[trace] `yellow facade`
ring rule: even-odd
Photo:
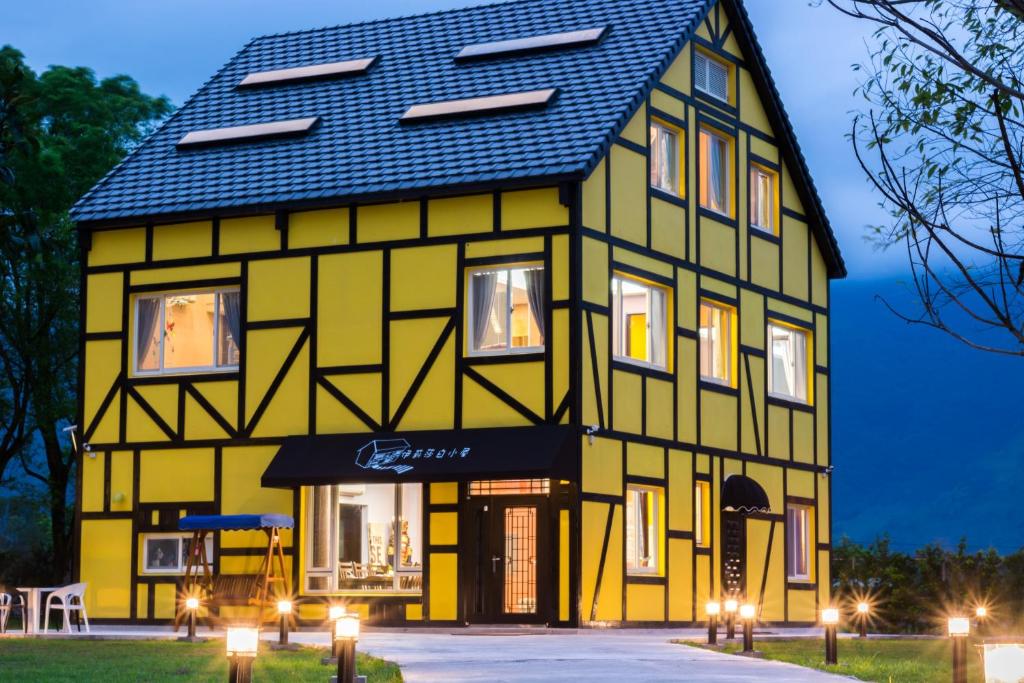
[[[78,575],[92,587],[86,594],[90,618],[149,622],[173,617],[175,576],[145,574],[140,553],[142,535],[170,533],[184,514],[282,513],[295,516],[297,528],[283,537],[292,584],[301,595],[306,582],[304,490],[261,489],[260,476],[285,436],[565,424],[579,426],[579,480],[551,485],[551,624],[684,624],[704,619],[704,604],[723,593],[720,493],[728,475],[746,475],[764,488],[772,507],[745,519],[745,597],[758,603],[764,622],[808,623],[828,596],[830,542],[828,272],[784,155],[722,8],[712,8],[715,21],[706,23],[666,71],[588,178],[568,185],[426,197],[227,218],[201,216],[187,222],[92,230],[86,263],[84,374],[81,424],[87,447],[80,470]],[[134,370],[139,297],[231,287],[242,292],[242,336],[237,369],[148,376]],[[452,623],[465,621],[464,483],[435,482],[424,488],[424,584],[418,596],[343,596],[351,605],[382,621]],[[545,267],[549,316],[543,351],[504,359],[472,357],[467,347],[468,276],[474,267],[515,263]],[[666,363],[654,368],[616,359],[610,280],[618,275],[665,292],[668,301]],[[769,397],[767,326],[773,320],[808,331],[808,398],[802,403]],[[713,215],[700,207],[698,135],[702,125],[726,132],[731,140],[730,216]],[[706,297],[733,309],[731,381],[722,385],[700,379],[699,303]],[[658,494],[657,571],[640,575],[626,566],[628,486],[643,486]],[[670,123],[681,139],[681,189],[676,197],[650,189],[649,122]],[[770,167],[778,175],[777,227],[772,235],[749,226],[747,168],[752,163]],[[809,575],[797,581],[787,575],[786,510],[791,503],[808,507],[814,535]],[[693,91],[692,54],[698,49],[729,62],[734,106],[722,106]],[[259,533],[221,534],[215,560],[221,573],[252,573],[263,552]],[[323,619],[322,596],[310,596],[298,612],[305,622]]]

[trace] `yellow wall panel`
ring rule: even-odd
[[[627,621],[664,621],[665,617],[664,607],[665,603],[664,586],[658,585],[636,584],[627,584],[626,591]]]
[[[318,386],[316,390],[317,409],[316,422],[317,432],[322,434],[339,433],[359,433],[372,431],[368,426],[346,407],[332,396],[323,387]]]
[[[389,404],[393,413],[406,396],[415,378],[420,371],[445,328],[447,320],[442,318],[417,319],[392,321],[390,333],[390,353]],[[444,410],[449,410],[453,403],[449,402],[444,405]]]
[[[736,229],[709,218],[701,217],[699,222],[700,238],[700,252],[699,256],[701,265],[731,276],[736,276]]]
[[[713,575],[711,567],[711,558],[707,556],[702,555],[697,557],[696,562],[696,578],[695,582],[697,601],[697,606],[702,606],[711,599],[717,599],[720,597],[717,592],[713,590],[713,585],[712,583]]]
[[[606,199],[606,184],[607,162],[603,159],[583,184],[582,195],[583,226],[589,228],[604,232],[607,226]]]
[[[413,201],[361,206],[357,210],[357,238],[360,243],[388,241],[392,240],[415,239],[420,235],[420,202]]]
[[[648,378],[646,382],[647,394],[646,408],[647,406],[646,427],[647,435],[659,438],[673,439],[673,394],[674,388],[671,382]]]
[[[293,511],[293,492],[287,489],[267,488],[260,487],[260,478],[279,448],[275,446],[258,446],[254,447],[225,447],[222,452],[222,471],[221,514],[277,513],[291,515]],[[251,545],[265,545],[266,537],[263,532],[253,532],[253,536],[260,542]],[[291,530],[283,530],[282,534],[285,545],[290,545]],[[221,539],[222,545],[233,536],[238,536],[242,534],[224,534]]]
[[[133,482],[134,456],[132,452],[112,452],[110,466],[110,509],[114,512],[128,511],[132,508],[133,492]]]
[[[299,328],[280,328],[282,329],[251,330],[247,333],[245,403],[245,418],[247,423],[258,407],[297,341],[300,335]]]
[[[212,501],[214,497],[214,449],[175,449],[142,451],[140,459],[139,500],[145,502]]]
[[[428,203],[428,235],[432,237],[488,232],[493,231],[494,221],[494,199],[492,194],[475,195],[437,199],[431,199]]]
[[[583,418],[584,423],[588,425],[599,425],[598,401],[597,388],[595,385],[594,370],[586,316],[584,318],[582,340],[583,345],[582,360],[584,370],[582,374]],[[608,387],[607,376],[608,370],[607,317],[600,315],[591,315],[593,327],[594,346],[596,350],[597,374],[597,381],[599,385],[601,405],[601,412],[606,420],[608,415]]]
[[[123,283],[124,279],[122,273],[104,273],[87,276],[86,305],[86,332],[115,332],[120,331],[122,326],[123,294]]]
[[[148,617],[148,596],[149,584],[137,584],[136,587],[137,596],[136,605],[136,611],[135,618],[143,619]]]
[[[569,390],[569,357],[570,353],[569,338],[569,310],[555,310],[552,319],[553,330],[549,337],[552,350],[553,367],[552,372],[552,399],[553,409],[557,409],[558,405]]]
[[[458,555],[454,553],[430,553],[429,592],[429,617],[431,621],[450,621],[456,619],[458,603]]]
[[[631,250],[624,249],[619,247],[614,247],[612,254],[614,262],[635,267],[653,274],[668,278],[674,277],[674,269],[671,264],[659,259],[643,255]]]
[[[454,482],[435,482],[429,484],[429,501],[431,505],[454,504],[458,502],[458,484]]]
[[[779,291],[779,247],[775,244],[766,240],[754,237],[750,240],[751,280],[756,285],[772,290]]]
[[[250,263],[247,296],[248,321],[273,320],[310,317],[310,259],[306,257],[291,257],[293,258],[257,260]]]
[[[828,367],[828,316],[820,314],[815,314],[814,318],[815,322],[814,345],[814,360],[815,364],[823,367]]]
[[[281,245],[281,235],[276,226],[276,218],[272,215],[266,215],[241,218],[225,219],[220,222],[219,243],[220,254],[230,254],[279,250]]]
[[[637,443],[627,443],[627,473],[630,475],[657,478],[665,478],[664,456],[664,450],[659,447]]]
[[[699,299],[697,295],[697,275],[691,270],[677,269],[677,320],[679,326],[692,331],[696,331],[698,327],[698,307]]]
[[[399,429],[445,429],[454,427],[455,351],[455,336],[450,336],[441,351],[398,425]],[[398,404],[392,404],[392,411],[397,410]]]
[[[367,252],[320,256],[318,271],[319,288],[317,334],[317,365],[322,366],[374,364],[381,362],[381,334],[383,322],[382,303],[383,277],[381,252]],[[344,338],[345,344],[335,343]]]
[[[192,385],[213,407],[228,423],[233,424],[237,423],[238,403],[238,381],[217,381],[204,383],[198,382]]]
[[[774,405],[768,405],[768,453],[769,457],[788,459],[790,454],[789,443],[789,408]]]
[[[772,132],[766,113],[762,104],[752,77],[747,69],[741,69],[739,80],[740,96],[742,105],[740,113],[741,121],[765,133],[771,134]]]
[[[288,245],[290,249],[344,245],[348,243],[349,233],[349,209],[345,208],[290,213],[288,228]]]
[[[569,274],[569,240],[567,235],[557,235],[552,237],[551,255],[552,271],[550,275],[552,283],[552,296],[554,301],[566,300],[570,297]]]
[[[230,436],[198,402],[191,395],[186,395],[185,402],[185,439],[189,440],[202,439],[222,439]]]
[[[764,299],[761,295],[746,289],[741,289],[739,310],[740,322],[740,343],[754,348],[764,348],[766,325],[764,317]]]
[[[613,509],[611,532],[609,538],[607,555],[605,559],[599,596],[597,602],[596,621],[617,621],[623,618],[622,610],[623,582],[623,564],[621,553],[617,549],[623,548],[623,510],[621,505],[615,505]],[[585,604],[583,618],[590,618],[586,611],[589,606]]]
[[[381,402],[382,382],[380,373],[358,373],[332,376],[327,380],[353,402],[364,412],[376,422],[381,423]]]
[[[544,241],[542,237],[526,237],[524,238],[500,239],[491,239],[468,242],[466,246],[466,258],[479,258],[500,255],[542,253],[544,248]]]
[[[613,370],[612,391],[613,426],[614,430],[642,434],[642,425],[641,402],[637,400],[642,391],[642,376],[631,372]]]
[[[157,424],[141,407],[134,397],[129,396],[127,401],[126,424],[126,441],[135,443],[146,442],[157,442],[170,441],[171,437],[166,434]],[[168,424],[172,429],[174,428],[174,424]]]
[[[458,542],[458,512],[430,512],[429,541],[430,545],[456,545]]]
[[[463,428],[505,426],[527,426],[533,424],[528,419],[516,411],[487,390],[482,387],[469,377],[465,377],[462,381],[463,391]]]
[[[647,143],[646,112],[646,105],[642,104],[622,131],[620,137],[642,146],[646,147]]]
[[[821,306],[827,306],[829,302],[828,299],[829,283],[826,263],[818,246],[816,238],[812,234],[811,259],[811,289],[811,299],[814,304]]]
[[[677,400],[678,408],[678,440],[692,443],[697,441],[697,402],[698,398],[697,379],[698,370],[696,364],[687,360],[696,358],[697,348],[696,340],[677,336],[677,357],[682,360],[678,364]]]
[[[92,420],[118,375],[121,367],[121,342],[116,340],[101,340],[86,342],[84,405],[85,424],[89,424]],[[115,407],[116,400],[110,405],[111,410]],[[100,441],[94,437],[92,441]]]
[[[512,230],[545,227],[567,226],[569,222],[568,208],[560,204],[558,187],[501,193],[501,230]]]
[[[188,223],[154,226],[153,231],[153,239],[152,252],[154,260],[164,260],[201,257],[212,255],[212,236],[213,226],[211,221],[201,221]]]
[[[608,246],[594,239],[583,238],[583,283],[582,288],[584,300],[607,306],[610,294],[610,282],[608,268]]]
[[[681,259],[685,257],[686,215],[685,209],[656,198],[651,198],[651,246],[655,250]]]
[[[812,590],[788,590],[789,617],[789,621],[814,622],[817,620],[816,592]]]
[[[113,520],[83,520],[81,524],[81,546],[87,551],[82,553],[80,569],[81,580],[89,585],[85,594],[86,613],[93,618],[128,618],[130,609],[131,580],[132,522],[129,518]]]
[[[496,385],[512,397],[540,416],[545,415],[545,383],[544,378],[545,368],[543,362],[539,362],[482,365],[475,368],[478,373]]]
[[[700,394],[701,406],[701,443],[708,446],[736,451],[738,438],[736,427],[737,423],[737,398],[714,391],[701,390]]]
[[[765,453],[765,401],[764,361],[761,357],[744,355],[740,367],[741,379],[740,394],[743,411],[743,437],[741,447],[743,452],[751,454]],[[749,363],[750,373],[749,378],[745,369]],[[751,404],[751,392],[755,403]]]
[[[236,262],[161,268],[150,268],[131,271],[130,282],[133,285],[142,285],[180,282],[238,277],[240,273],[240,264]]]
[[[821,397],[817,403],[816,410],[817,428],[816,432],[818,464],[827,466],[830,462],[829,433],[830,424],[829,419],[829,404],[827,399],[828,383],[828,376],[816,372],[816,382],[815,395]]]
[[[787,495],[815,499],[815,475],[813,472],[791,469],[787,471]]]
[[[792,175],[784,162],[782,165],[781,181],[782,203],[783,206],[799,214],[804,214],[804,210],[795,186]]]
[[[668,508],[668,528],[674,530],[688,531],[692,529],[693,523],[693,489],[694,485],[692,473],[693,457],[691,453],[673,450],[669,450],[668,459],[669,466],[668,477],[668,493],[670,500]],[[672,571],[676,571],[674,565],[670,562]]]
[[[646,158],[639,154],[620,145],[612,145],[610,158],[611,186],[611,231],[613,235],[640,245],[646,245],[646,217],[647,195]]]
[[[573,567],[571,563],[570,552],[571,541],[570,510],[559,510],[559,519],[558,535],[559,543],[558,574],[558,594],[559,598],[558,617],[560,621],[567,621],[570,617],[570,580]]]
[[[684,48],[679,55],[672,63],[666,71],[661,80],[661,82],[678,91],[685,93],[690,92],[691,75],[692,71],[691,66],[690,49]]]
[[[437,308],[450,308],[456,306],[456,290],[458,274],[456,272],[457,249],[455,244],[394,250],[391,255],[391,311],[404,311]]]
[[[793,457],[796,462],[814,463],[814,414],[803,411],[793,411]]]
[[[309,347],[307,341],[284,378],[252,433],[254,437],[286,436],[306,433],[308,429],[309,411]]]
[[[685,102],[660,90],[653,90],[650,94],[651,103],[653,108],[672,115],[680,119],[685,119],[686,113],[686,109]],[[652,112],[652,116],[656,116],[656,113]]]
[[[590,444],[588,439],[583,437],[581,490],[585,492],[621,496],[623,491],[622,454],[622,442],[598,437]]]
[[[782,525],[768,520],[747,519],[747,595],[760,607],[759,619],[766,621],[781,621],[783,617],[783,609],[784,583],[782,579],[783,553],[784,535]],[[774,532],[770,529],[774,523],[775,527]],[[764,591],[762,600],[762,583]],[[771,546],[767,545],[771,539]]]
[[[830,495],[827,479],[818,479],[822,483],[817,489],[817,505],[815,513],[817,536],[819,542],[824,543],[831,543],[831,524]],[[819,568],[826,569],[828,564],[818,564]],[[824,576],[819,576],[819,581],[825,581]]]
[[[693,592],[694,586],[692,552],[692,544],[690,540],[673,538],[668,540],[669,568],[668,582],[669,598],[669,608],[668,619],[672,621],[688,621],[693,619]]]
[[[170,427],[174,428],[178,419],[178,396],[179,390],[177,385],[139,385],[134,388]]]
[[[170,619],[174,618],[176,610],[176,586],[173,584],[155,584],[151,587],[154,592],[154,618],[159,619]]]
[[[91,246],[88,256],[88,266],[96,266],[143,262],[145,258],[146,228],[131,228],[127,229],[94,231],[91,238]]]
[[[80,504],[82,512],[94,512],[103,511],[104,504],[105,457],[103,453],[97,453],[82,458],[81,479],[81,497]]]
[[[785,505],[784,488],[784,478],[786,470],[781,467],[765,464],[752,462],[747,465],[746,475],[760,484],[768,496],[772,512],[779,513],[784,512]]]
[[[786,217],[783,223],[783,292],[791,296],[805,300],[809,299],[808,283],[809,279],[808,266],[808,246],[809,232],[806,224]]]
[[[422,621],[423,617],[423,608],[422,604],[405,604],[405,619],[408,621]]]

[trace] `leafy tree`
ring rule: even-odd
[[[826,0],[844,14],[875,25],[875,41],[861,90],[869,109],[856,116],[851,135],[858,160],[892,217],[888,225],[873,227],[871,237],[884,247],[899,246],[905,248],[920,306],[916,311],[893,311],[908,322],[937,328],[976,349],[1024,356],[1024,32],[1024,0]]]
[[[8,46],[0,52],[0,107],[4,107],[0,124],[0,167],[6,169],[0,179],[0,212],[5,224],[0,240],[0,367],[3,377],[0,393],[22,403],[23,414],[6,417],[14,425],[0,423],[1,428],[21,436],[21,444],[12,444],[26,473],[44,483],[48,491],[53,565],[62,576],[69,566],[70,528],[68,485],[72,479],[75,457],[64,431],[76,415],[79,324],[79,254],[76,230],[67,213],[74,202],[129,152],[171,108],[167,99],[145,96],[131,77],[117,76],[98,81],[90,69],[55,66],[37,76],[25,65],[22,54]],[[30,444],[40,447],[43,468],[35,467],[28,456]]]

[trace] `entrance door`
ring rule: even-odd
[[[741,513],[729,511],[722,511],[722,540],[723,544],[722,559],[722,571],[723,593],[728,596],[739,598],[745,595],[746,549],[745,518]]]
[[[468,595],[470,601],[467,612],[469,621],[477,623],[544,623],[549,621],[548,612],[549,595],[548,588],[549,566],[547,528],[547,498],[539,496],[494,496],[469,500],[467,514],[472,540],[467,573],[471,583]]]

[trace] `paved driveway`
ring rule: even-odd
[[[630,631],[574,632],[563,634],[489,635],[384,631],[364,633],[359,644],[360,650],[396,662],[401,666],[404,679],[410,683],[517,682],[560,681],[615,681],[619,683],[664,682],[727,682],[780,681],[795,683],[835,683],[849,679],[786,664],[717,653],[668,642],[674,636],[672,631]]]

